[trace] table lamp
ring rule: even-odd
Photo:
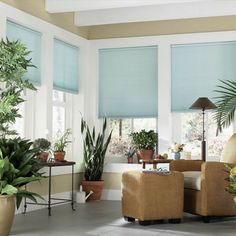
[[[190,109],[200,109],[202,110],[203,120],[202,138],[202,144],[201,149],[202,160],[205,161],[206,161],[206,149],[205,132],[205,110],[209,109],[213,109],[217,108],[215,104],[210,101],[207,97],[200,97],[191,105]]]

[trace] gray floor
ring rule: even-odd
[[[181,224],[170,224],[166,222],[162,224],[158,224],[149,226],[140,226],[138,222],[130,223],[124,221],[121,214],[121,204],[117,201],[102,201],[100,202],[81,204],[77,204],[75,213],[71,210],[70,205],[57,206],[52,209],[52,216],[48,217],[46,209],[27,213],[26,215],[17,215],[15,219],[11,234],[11,235],[24,236],[28,235],[33,236],[45,235],[48,236],[71,236],[77,235],[81,236],[85,235],[90,236],[100,235],[105,236],[136,236],[143,235],[151,236],[188,235],[192,236],[199,235],[209,235],[236,236],[236,218],[231,218],[215,219],[212,223],[208,224],[202,223],[199,217],[189,215],[185,215]]]

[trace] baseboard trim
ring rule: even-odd
[[[121,198],[121,190],[119,189],[120,190],[110,189],[104,189],[102,193],[101,199],[104,200],[119,200],[120,202]]]

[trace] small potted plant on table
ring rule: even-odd
[[[64,150],[71,141],[69,141],[69,137],[71,134],[71,129],[66,129],[66,131],[60,136],[58,138],[54,144],[53,153],[54,151],[54,157],[55,161],[64,161],[65,154],[65,150]]]
[[[147,131],[143,130],[139,131],[141,132],[135,132],[131,133],[132,141],[138,150],[138,152],[137,153],[139,158],[145,160],[150,160],[153,158],[154,150],[157,144],[158,139],[157,137],[157,133],[152,130]]]
[[[125,156],[127,157],[127,160],[129,164],[133,163],[133,157],[135,153],[135,149],[131,147],[125,152]]]
[[[47,162],[48,157],[50,148],[51,146],[51,142],[44,138],[39,138],[35,140],[33,144],[34,148],[38,149],[39,151],[37,155],[37,159],[43,162]]]
[[[174,153],[174,158],[175,160],[179,160],[181,156],[181,154],[179,154],[183,151],[184,145],[185,144],[174,143],[171,147],[171,152]]]

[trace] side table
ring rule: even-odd
[[[48,208],[48,215],[51,216],[51,206],[67,202],[71,202],[72,210],[76,210],[74,208],[74,168],[75,162],[71,161],[65,161],[61,162],[48,162],[42,163],[43,168],[44,167],[48,167],[49,169],[49,174],[48,179],[49,177],[48,194],[48,203],[39,203],[27,202],[25,198],[24,211],[23,213],[26,213],[27,205],[27,204],[36,205],[46,205]],[[72,191],[71,195],[71,199],[56,198],[52,198],[51,193],[52,188],[51,190],[52,185],[51,181],[52,177],[52,168],[57,167],[62,167],[65,166],[70,166],[72,167],[71,174],[71,191]],[[52,202],[52,200],[56,201],[57,202]]]
[[[159,159],[145,160],[141,159],[140,161],[142,164],[142,168],[144,169],[146,168],[146,164],[153,164],[153,169],[157,169],[157,164],[162,163],[169,163],[173,160],[169,159]]]

